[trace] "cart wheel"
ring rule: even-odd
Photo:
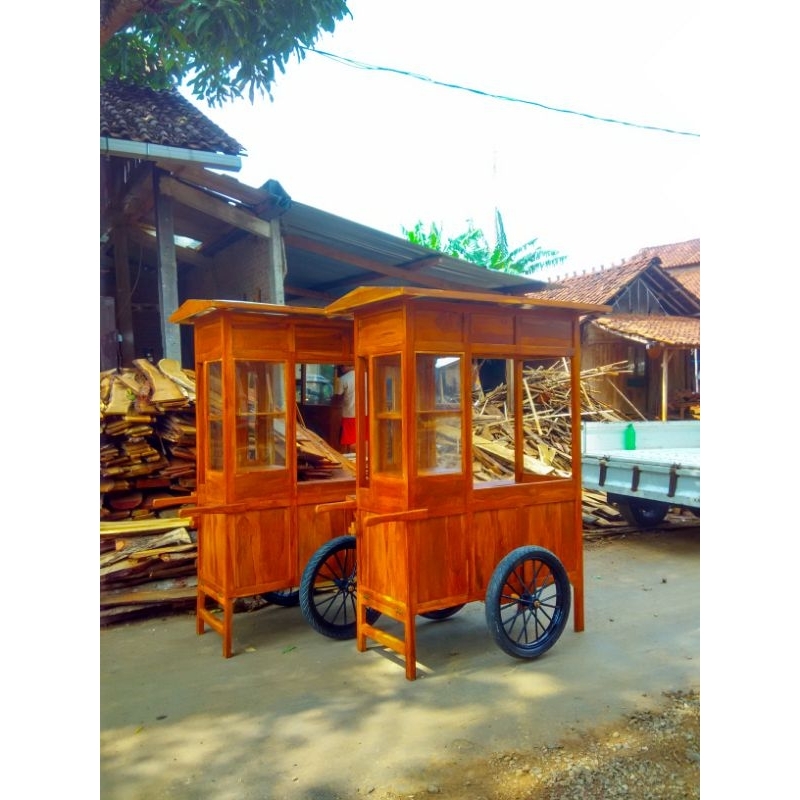
[[[492,575],[487,589],[485,609],[487,625],[496,644],[508,654],[514,657],[528,659],[539,657],[554,645],[564,630],[570,612],[571,594],[568,575],[558,558],[550,551],[538,546],[523,546],[512,551],[501,560]]]
[[[443,620],[454,615],[463,608],[465,604],[461,604],[420,614],[424,618],[431,620]]]
[[[663,521],[670,507],[665,503],[632,498],[619,504],[620,511],[628,523],[639,528],[648,528],[655,527]]]
[[[337,640],[351,639],[356,637],[356,540],[354,536],[341,536],[331,540],[317,550],[305,567],[301,578],[299,594],[301,610],[307,621],[317,632]],[[368,608],[367,619],[371,625],[381,614]]]
[[[272,604],[285,607],[293,607],[299,605],[299,589],[295,587],[264,593],[261,595],[263,599]]]

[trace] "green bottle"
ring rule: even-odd
[[[636,432],[632,423],[629,423],[625,429],[624,434],[624,450],[636,450]]]

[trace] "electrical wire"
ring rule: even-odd
[[[312,48],[300,47],[303,51],[313,53],[351,67],[366,70],[392,73],[426,82],[443,87],[464,91],[489,98],[533,106],[548,111],[579,116],[595,121],[660,132],[669,134],[699,138],[700,134],[689,131],[684,131],[627,121],[608,117],[603,117],[584,112],[550,106],[536,101],[523,99],[489,92],[442,81],[404,70],[388,67],[368,64]]]

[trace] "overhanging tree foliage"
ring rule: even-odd
[[[441,227],[434,223],[427,227],[420,221],[411,229],[401,228],[405,237],[413,243],[498,271],[515,274],[530,275],[536,271],[561,264],[568,256],[559,254],[558,251],[540,247],[537,237],[510,251],[500,211],[495,210],[495,245],[490,245],[483,231],[475,227],[472,221],[468,221],[468,230],[453,238],[445,238]]]
[[[252,103],[257,94],[270,96],[277,70],[283,73],[290,57],[304,58],[304,48],[312,48],[323,31],[332,32],[337,22],[351,15],[345,0],[100,0],[101,80],[117,78],[163,90],[187,80],[187,85],[194,96],[215,106],[246,94]]]

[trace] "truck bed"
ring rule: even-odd
[[[686,421],[654,422],[633,422],[637,437],[637,449],[629,450],[623,449],[624,431],[628,423],[621,422],[605,423],[592,422],[584,423],[582,434],[582,484],[584,488],[626,497],[660,502],[700,510],[700,463],[699,420]]]

